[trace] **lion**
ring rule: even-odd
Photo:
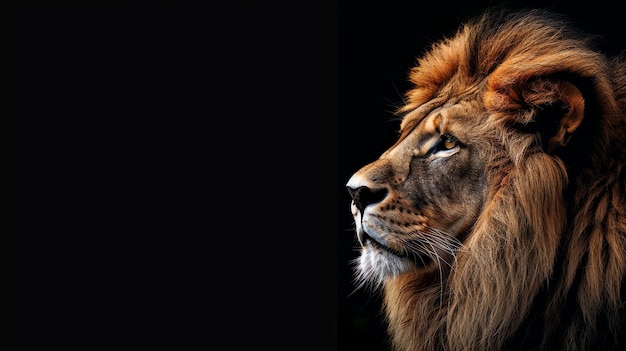
[[[412,87],[404,94],[403,105],[392,113],[400,120],[397,141],[376,160],[355,172],[347,182],[359,253],[354,265],[356,290],[368,286],[383,297],[381,307],[394,351],[454,350],[626,350],[626,55],[609,56],[596,49],[592,35],[586,35],[564,16],[544,9],[486,11],[460,26],[453,36],[433,43],[407,75]]]

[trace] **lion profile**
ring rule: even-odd
[[[578,31],[564,17],[538,8],[519,12],[489,11],[461,26],[454,36],[436,42],[408,74],[413,87],[405,94],[405,104],[396,112],[402,119],[397,141],[376,160],[357,171],[347,183],[360,251],[355,267],[357,286],[368,284],[381,290],[391,344],[397,351],[455,350],[626,350],[626,56],[607,57],[594,48],[592,40]]]

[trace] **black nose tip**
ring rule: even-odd
[[[354,202],[357,208],[362,212],[368,205],[379,202],[383,200],[387,193],[385,189],[381,189],[373,190],[367,187],[364,186],[356,188],[347,187],[347,190]]]

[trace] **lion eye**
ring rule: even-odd
[[[447,157],[452,155],[459,151],[460,147],[458,139],[452,135],[448,134],[443,134],[440,139],[438,143],[434,146],[432,148],[426,155],[432,155],[438,157]]]
[[[452,149],[457,146],[458,140],[453,136],[448,134],[444,134],[443,136],[442,134],[442,139],[440,145],[440,149],[444,149],[447,150]]]

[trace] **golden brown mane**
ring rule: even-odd
[[[398,350],[489,350],[538,348],[549,350],[616,349],[618,344],[625,348],[626,271],[626,62],[621,58],[607,58],[593,48],[592,42],[577,33],[564,18],[542,11],[533,10],[523,13],[489,13],[461,27],[454,36],[435,44],[409,73],[414,88],[406,94],[407,104],[400,112],[410,111],[436,97],[457,95],[471,87],[483,87],[482,102],[490,115],[481,127],[507,150],[508,158],[490,158],[487,177],[489,192],[484,208],[445,280],[431,278],[439,274],[435,268],[392,278],[384,284],[384,300],[392,339]],[[551,110],[563,111],[565,117],[560,125],[553,125],[536,117]],[[537,151],[535,130],[550,130],[542,141],[547,152]]]

